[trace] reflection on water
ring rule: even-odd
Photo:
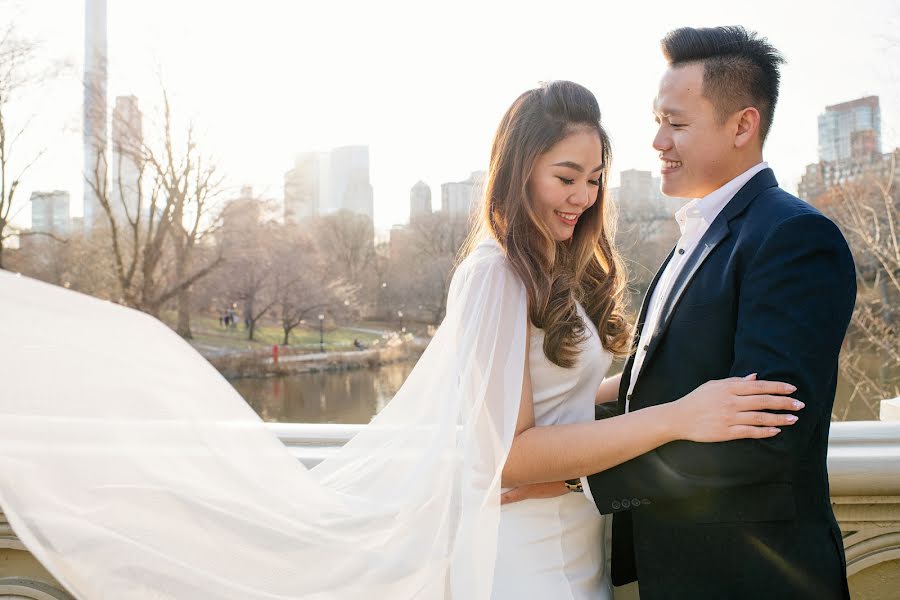
[[[414,361],[386,365],[379,368],[337,372],[325,372],[302,374],[277,378],[243,379],[232,381],[232,384],[265,421],[307,423],[366,423],[386,405],[402,385],[414,366]],[[840,378],[834,408],[834,415],[839,420],[878,420],[878,399],[855,397],[851,403],[854,386]],[[872,361],[876,371],[880,361]]]
[[[414,363],[405,362],[386,365],[376,369],[363,369],[347,371],[310,373],[274,378],[247,378],[230,382],[265,421],[307,423],[367,423],[389,402],[411,371]]]

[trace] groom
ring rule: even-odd
[[[635,355],[626,363],[619,390],[619,409],[627,412],[675,400],[709,380],[757,373],[760,379],[789,382],[798,388],[793,396],[806,404],[797,424],[768,439],[708,444],[674,442],[609,470],[587,477],[589,491],[602,514],[613,513],[612,578],[617,586],[639,579],[641,599],[849,599],[842,539],[831,508],[826,463],[830,417],[836,387],[838,354],[855,302],[855,269],[848,246],[836,226],[812,207],[779,188],[772,170],[763,162],[762,147],[772,122],[778,93],[782,56],[768,41],[740,27],[684,28],[668,33],[661,45],[668,63],[653,108],[659,128],[653,144],[662,162],[662,190],[667,196],[694,198],[675,215],[683,235],[652,282],[638,319]]]
[[[782,57],[769,42],[738,26],[705,29],[683,28],[669,33],[661,43],[668,64],[653,106],[659,128],[653,144],[661,159],[662,191],[672,197],[695,198],[676,213],[682,236],[651,284],[641,309],[635,334],[636,352],[626,363],[619,386],[618,411],[633,411],[678,399],[708,381],[756,373],[760,379],[788,382],[798,387],[792,396],[806,403],[797,424],[768,439],[750,439],[714,444],[674,442],[582,481],[602,514],[613,513],[612,578],[616,586],[639,580],[641,599],[849,600],[842,539],[830,505],[826,457],[839,351],[855,302],[855,269],[848,246],[836,226],[812,207],[779,188],[772,170],[763,162],[762,151],[777,101]],[[524,489],[512,502],[539,493]]]

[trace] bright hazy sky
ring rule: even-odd
[[[110,111],[117,95],[136,94],[145,113],[145,130],[159,98],[158,72],[162,75],[179,116],[194,118],[203,133],[203,146],[214,152],[231,185],[252,184],[258,194],[281,200],[284,175],[298,152],[352,144],[369,144],[376,224],[382,228],[408,220],[410,187],[420,178],[431,186],[433,206],[439,207],[441,182],[465,180],[471,171],[486,168],[492,134],[504,110],[518,94],[545,79],[570,79],[589,87],[598,97],[614,146],[614,172],[632,168],[658,171],[651,105],[664,64],[657,43],[668,30],[685,25],[742,24],[768,37],[786,56],[780,100],[765,154],[783,186],[793,192],[805,165],[816,160],[816,117],[827,105],[871,94],[881,96],[884,152],[900,144],[900,14],[897,0],[716,2],[699,1],[441,2],[237,0],[108,0],[108,31]],[[28,198],[32,190],[65,189],[71,192],[73,216],[82,212],[81,75],[84,51],[84,2],[77,0],[31,0],[20,3],[16,18],[22,34],[42,40],[44,57],[71,60],[71,74],[19,103],[11,118],[37,113],[33,128],[21,148],[23,154],[47,145],[48,151],[20,186],[18,224],[29,224]],[[0,23],[12,14],[3,6]]]

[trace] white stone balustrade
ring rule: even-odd
[[[832,503],[843,533],[853,600],[883,600],[900,597],[900,399],[882,401],[881,412],[882,421],[832,423],[828,458]],[[0,598],[8,597],[37,600],[72,600],[26,550],[0,512]],[[361,429],[361,425],[304,424],[271,423],[267,425],[304,464],[311,467],[336,451]],[[621,599],[633,597],[633,590],[622,589],[615,594]]]

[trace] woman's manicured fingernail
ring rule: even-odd
[[[798,410],[804,408],[806,405],[802,402],[798,400],[794,400],[792,404],[793,408]]]
[[[791,385],[789,384],[785,384],[785,388],[784,389],[789,393],[791,393],[797,389],[796,386]]]
[[[757,375],[757,373],[751,373],[743,378],[743,379],[748,380],[754,379]]]
[[[795,423],[798,419],[798,417],[794,415],[789,415],[787,416],[786,417],[786,421],[788,421],[790,423]]]

